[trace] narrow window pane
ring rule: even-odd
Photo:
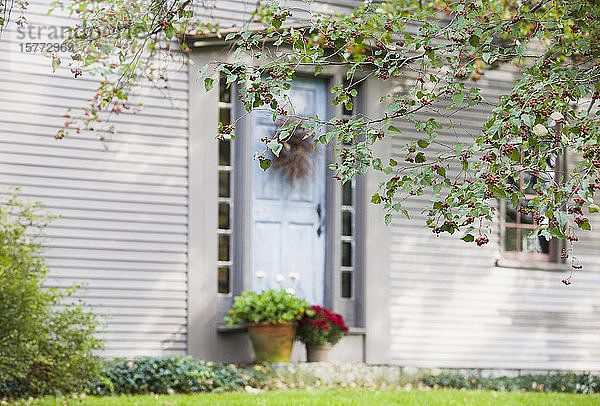
[[[527,238],[528,235],[530,230],[526,229],[520,229],[519,231],[520,243],[520,251],[524,252],[525,253],[531,253],[535,252],[536,248],[536,244],[537,242],[535,239]]]
[[[220,122],[224,125],[230,124],[230,109],[228,108],[220,108],[219,111],[219,118]]]
[[[230,259],[230,235],[220,234],[218,238],[218,260],[221,261],[229,261]]]
[[[523,192],[526,194],[535,194],[536,192],[534,188],[537,182],[537,178],[530,172],[525,171],[527,172],[523,172]]]
[[[505,250],[508,251],[516,251],[517,249],[517,230],[514,228],[506,228],[505,233]]]
[[[219,100],[222,102],[229,103],[231,100],[231,87],[227,88],[227,82],[226,84],[227,79],[225,75],[221,75],[220,77],[219,84],[219,90],[220,96]]]
[[[351,206],[353,204],[352,201],[352,181],[348,181],[342,185],[342,204],[347,206]]]
[[[517,212],[512,202],[510,201],[506,201],[505,220],[508,223],[516,223],[517,221]]]
[[[352,265],[352,244],[349,242],[342,242],[342,266],[351,267]]]
[[[222,166],[230,166],[231,164],[231,141],[229,140],[223,140],[219,141],[219,165]]]
[[[218,221],[219,225],[219,229],[230,229],[230,206],[228,203],[222,202],[220,203],[219,204],[219,217]]]
[[[219,197],[230,197],[230,173],[227,171],[220,171],[219,174]]]
[[[343,271],[341,274],[341,297],[346,298],[351,298],[352,296],[352,272],[347,271]]]
[[[227,266],[221,266],[219,267],[218,268],[218,293],[229,293],[230,291],[230,268]]]
[[[532,212],[527,210],[528,208],[528,201],[524,200],[520,201],[520,205],[523,209],[527,209],[520,213],[520,223],[523,224],[533,224],[533,216]]]
[[[548,254],[549,252],[549,242],[545,237],[541,236],[537,238],[537,242],[536,251],[539,253]]]
[[[352,212],[348,211],[343,211],[342,214],[342,235],[347,236],[352,236]]]

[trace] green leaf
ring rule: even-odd
[[[460,92],[461,93],[456,93],[452,95],[452,99],[457,106],[460,106],[462,103],[464,99],[464,93]]]
[[[593,203],[589,205],[589,212],[592,213],[596,213],[600,212],[600,207],[597,205]]]
[[[377,204],[381,203],[381,198],[379,194],[378,193],[374,193],[376,194],[373,194],[371,199],[371,203]]]
[[[267,145],[270,150],[271,148],[271,150],[275,156],[279,157],[279,155],[283,145],[278,141],[276,139],[272,139]]]
[[[523,114],[521,115],[521,119],[528,127],[532,128],[535,122],[535,116],[528,114]]]
[[[427,148],[429,146],[429,142],[428,142],[425,140],[421,139],[417,141],[418,146],[421,148]]]
[[[322,72],[323,72],[324,67],[320,65],[316,65],[314,69],[314,75],[316,76],[320,74]]]
[[[52,59],[52,65],[53,73],[57,70],[61,63],[61,62],[60,58],[54,57]]]
[[[204,86],[206,91],[210,91],[213,87],[214,83],[214,79],[208,77],[204,79]]]
[[[388,134],[392,136],[400,135],[401,134],[401,130],[396,127],[392,125],[391,124],[388,128]]]
[[[584,230],[591,230],[591,226],[588,220],[585,220],[585,221],[578,223],[579,228],[583,229]]]
[[[266,171],[271,165],[271,160],[269,159],[264,159],[260,161],[260,166],[262,169]]]
[[[426,161],[425,155],[421,152],[420,152],[416,154],[415,158],[415,162],[418,163],[422,163]]]
[[[463,241],[468,242],[473,242],[474,240],[474,236],[471,234],[467,234],[461,238]]]
[[[561,229],[564,229],[568,222],[568,215],[567,213],[563,211],[558,210],[554,212],[554,216],[556,219]]]
[[[469,42],[473,47],[477,47],[479,45],[480,41],[480,37],[476,35],[472,35],[469,40]]]
[[[411,219],[410,218],[409,212],[406,209],[402,209],[401,212],[407,219]]]
[[[516,162],[520,161],[521,158],[519,150],[515,149],[511,151],[509,156],[511,160]]]

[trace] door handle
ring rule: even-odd
[[[316,210],[318,217],[318,222],[317,235],[319,238],[322,233],[322,229],[325,225],[325,221],[323,217],[322,212],[321,204],[319,203],[317,206]]]

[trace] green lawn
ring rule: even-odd
[[[31,405],[88,405],[93,406],[140,405],[174,406],[179,405],[201,406],[236,405],[244,406],[259,405],[291,405],[300,406],[323,405],[372,405],[376,406],[395,405],[421,405],[425,406],[444,405],[475,405],[479,406],[494,405],[508,406],[513,405],[538,405],[542,406],[563,405],[600,405],[600,395],[586,395],[576,394],[489,392],[450,390],[423,391],[417,390],[406,391],[398,389],[381,389],[377,390],[359,389],[336,389],[334,390],[306,390],[274,391],[256,394],[248,393],[224,393],[218,394],[121,396],[97,398],[92,396],[84,399],[52,398],[20,403]]]

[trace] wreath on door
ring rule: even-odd
[[[273,169],[279,171],[288,182],[293,183],[306,177],[310,173],[314,166],[312,156],[315,152],[312,137],[309,136],[309,131],[301,126],[301,121],[297,120],[286,120],[279,123],[274,132],[273,138],[278,140],[283,145],[278,156],[274,156],[273,161]],[[285,134],[282,138],[282,127],[290,128],[290,124],[295,124],[290,134],[284,133]]]

